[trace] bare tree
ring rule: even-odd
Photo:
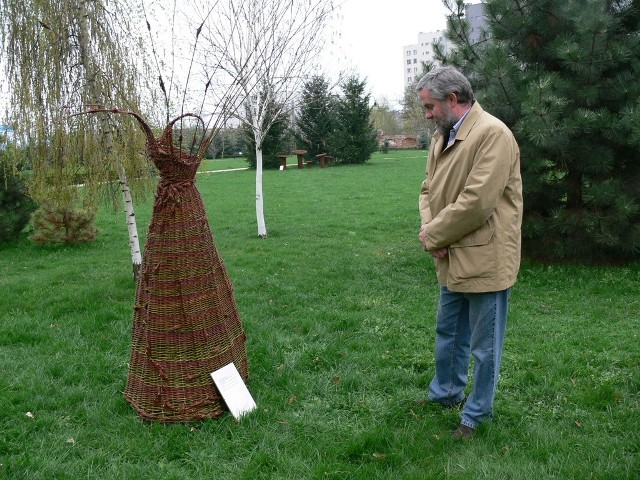
[[[141,256],[131,192],[128,178],[135,178],[142,187],[148,171],[137,152],[141,149],[143,138],[130,120],[104,116],[98,118],[100,136],[93,135],[81,125],[69,120],[69,112],[89,106],[116,104],[134,110],[140,110],[140,70],[145,66],[136,47],[139,43],[131,31],[135,16],[127,2],[52,0],[3,0],[0,4],[0,25],[6,72],[10,87],[9,117],[18,138],[28,144],[33,173],[29,186],[30,195],[38,202],[52,203],[68,208],[76,202],[93,203],[99,187],[114,185],[110,181],[117,177],[124,201],[134,275],[139,271]],[[86,188],[82,195],[72,186],[80,174]],[[142,195],[144,190],[138,187],[138,193]]]
[[[395,135],[400,134],[402,130],[395,112],[393,111],[389,101],[385,96],[375,101],[373,108],[371,110],[371,117],[376,130],[386,135]]]
[[[256,209],[258,236],[263,238],[267,236],[264,212],[262,161],[262,144],[271,126],[275,122],[308,77],[315,73],[316,63],[323,46],[322,35],[334,9],[333,3],[325,0],[220,0],[217,9],[218,18],[216,22],[208,24],[204,34],[205,47],[208,55],[207,65],[220,68],[227,72],[242,90],[245,109],[237,108],[236,116],[253,131],[256,147]],[[269,112],[269,107],[275,103],[279,106],[276,112]]]
[[[432,62],[421,62],[421,73],[416,75],[412,84],[405,89],[404,95],[401,101],[403,108],[402,114],[404,133],[412,133],[416,135],[424,141],[429,141],[433,132],[434,127],[425,121],[424,107],[419,100],[415,87],[419,79],[425,74],[435,67]]]

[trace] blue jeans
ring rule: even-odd
[[[435,354],[435,375],[429,386],[428,399],[447,406],[464,400],[471,355],[474,359],[473,388],[465,403],[461,413],[461,423],[474,429],[480,423],[491,419],[501,360],[506,323],[510,289],[498,292],[480,293],[459,293],[450,291],[442,285],[436,323]]]

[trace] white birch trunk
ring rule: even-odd
[[[264,215],[263,188],[263,153],[261,148],[256,148],[256,211],[258,230],[258,236],[262,238],[267,238],[267,233]]]
[[[118,167],[119,183],[121,188],[123,199],[129,238],[129,243],[131,252],[133,273],[134,279],[137,279],[141,267],[142,259],[137,228],[136,219],[133,206],[133,202],[124,167],[119,162]]]

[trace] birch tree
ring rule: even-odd
[[[323,47],[322,37],[334,8],[332,3],[325,0],[220,0],[217,10],[218,16],[217,21],[208,25],[204,32],[204,38],[208,65],[218,66],[230,75],[241,89],[246,108],[236,110],[239,120],[250,127],[255,139],[256,151],[256,215],[259,238],[267,238],[267,233],[264,212],[262,144],[268,131],[299,91],[305,80],[318,71],[317,60]],[[268,109],[275,101],[280,107],[269,116]]]
[[[105,115],[81,122],[70,120],[69,113],[87,106],[117,105],[132,110],[140,111],[140,69],[144,67],[144,57],[137,48],[140,44],[134,33],[135,12],[126,2],[77,0],[1,0],[0,5],[0,22],[6,74],[10,88],[9,117],[18,138],[27,144],[33,173],[29,186],[29,194],[39,203],[55,204],[68,209],[75,203],[93,204],[102,186],[112,187],[116,177],[124,201],[134,275],[142,264],[129,178],[138,179],[137,193],[144,195],[143,186],[149,170],[139,156],[143,138],[129,119]],[[82,193],[72,185],[80,176],[86,187]],[[100,135],[91,135],[90,122],[97,122]]]

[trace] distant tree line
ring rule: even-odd
[[[295,149],[306,150],[305,158],[317,162],[316,155],[324,153],[332,157],[335,164],[364,164],[378,148],[377,136],[371,115],[371,96],[366,90],[366,82],[355,77],[348,78],[340,86],[340,94],[332,93],[328,80],[321,76],[314,76],[304,84],[299,103],[293,111],[278,108],[274,100],[267,113],[280,110],[286,112],[273,123],[262,144],[264,168],[279,168],[280,160],[277,155],[290,154]],[[247,160],[251,166],[255,166],[255,144],[250,131],[245,127]]]

